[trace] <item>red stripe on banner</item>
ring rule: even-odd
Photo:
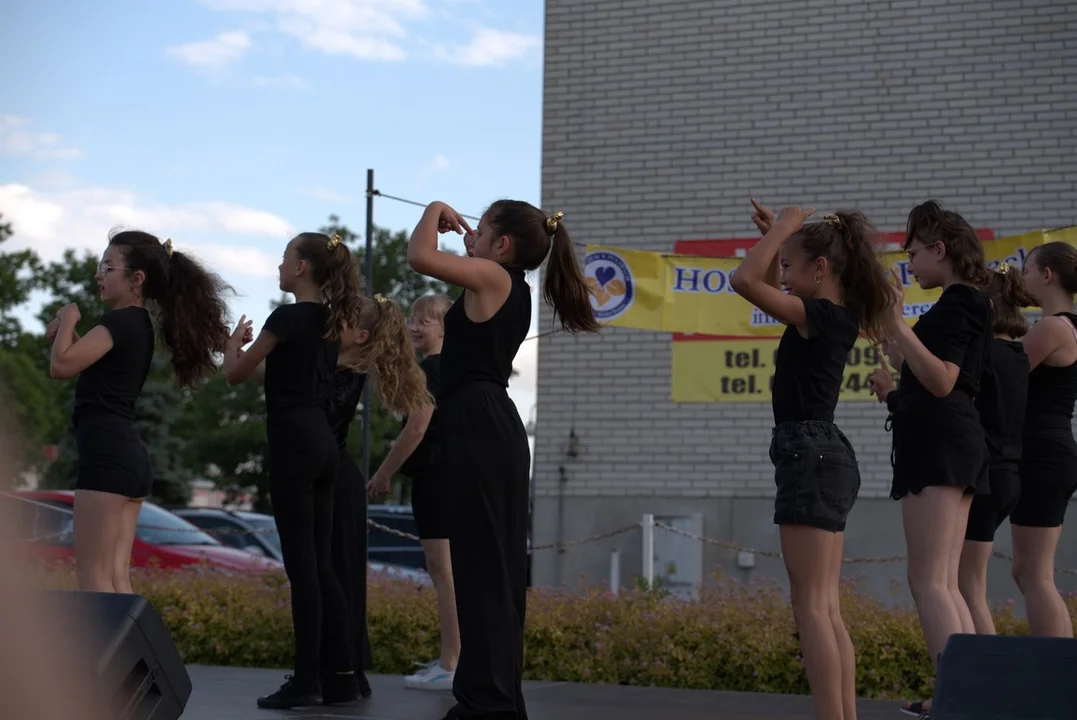
[[[764,340],[779,340],[781,335],[767,336],[746,336],[724,335],[715,335],[684,333],[672,333],[672,338],[673,342],[725,341]]]
[[[754,246],[762,238],[758,236],[744,238],[683,240],[674,242],[673,254],[721,258],[734,258],[738,250],[747,250]],[[875,240],[875,244],[889,244],[904,245],[905,231],[881,232]],[[988,228],[979,228],[974,230],[981,242],[991,241],[995,239],[995,232]]]

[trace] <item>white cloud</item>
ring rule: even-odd
[[[428,9],[423,0],[202,0],[205,5],[217,10],[271,15],[279,33],[293,37],[306,46],[331,55],[340,54],[369,60],[396,61],[404,59],[407,54],[401,41],[409,37],[404,23],[427,17]]]
[[[518,59],[539,48],[541,40],[536,36],[493,29],[484,27],[477,30],[467,45],[459,48],[440,47],[435,51],[438,57],[453,64],[469,67],[501,66],[510,61]]]
[[[435,155],[432,161],[420,169],[420,176],[425,178],[438,173],[444,172],[450,168],[450,162],[447,157],[440,153]]]
[[[331,188],[321,187],[312,187],[299,190],[301,195],[326,202],[331,203],[349,205],[354,204],[355,200],[348,196]]]
[[[14,155],[23,155],[41,159],[67,160],[80,157],[82,153],[76,149],[63,146],[61,136],[55,133],[34,131],[30,119],[9,115],[2,115],[0,119],[0,153]]]
[[[188,65],[204,69],[217,69],[231,62],[242,58],[251,47],[251,39],[243,29],[221,33],[211,40],[194,42],[168,48],[167,54]]]
[[[219,242],[222,235],[263,238],[282,242],[295,233],[285,220],[267,212],[223,202],[203,202],[168,205],[139,198],[131,191],[105,188],[83,188],[47,193],[19,184],[0,185],[0,212],[5,222],[11,222],[15,234],[10,242],[11,250],[32,248],[46,261],[58,260],[67,248],[100,252],[110,229],[117,225],[136,227],[173,239],[177,249],[191,251],[226,276],[231,273],[260,278],[276,278],[279,252],[268,253],[250,244],[229,245]]]

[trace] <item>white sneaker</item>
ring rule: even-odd
[[[404,680],[405,686],[410,689],[429,690],[452,690],[455,672],[442,668],[438,659],[427,664],[414,675],[406,676]]]

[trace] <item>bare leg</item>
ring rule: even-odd
[[[426,558],[428,571],[434,584],[437,600],[441,638],[441,649],[440,666],[446,670],[454,671],[457,665],[461,643],[457,615],[451,563],[449,541],[445,539],[426,539],[421,541]]]
[[[949,571],[953,533],[962,509],[963,487],[926,487],[919,495],[909,494],[902,500],[902,512],[908,556],[908,580],[932,663],[937,668],[938,659],[949,636],[962,631],[962,620],[949,588]]]
[[[1062,527],[1047,528],[1012,525],[1014,551],[1013,576],[1024,597],[1029,621],[1031,635],[1038,636],[1073,638],[1073,622],[1055,584],[1054,575],[1054,559]]]
[[[74,545],[79,586],[82,591],[105,592],[116,592],[113,579],[116,548],[120,535],[122,509],[128,498],[116,494],[78,489],[75,494],[73,523]]]
[[[969,512],[973,496],[967,494],[962,496],[957,519],[954,525],[951,541],[948,575],[948,584],[955,606],[961,619],[961,632],[965,634],[976,634],[975,624],[969,608],[960,590],[960,561],[963,550]]]
[[[986,585],[988,565],[994,543],[965,540],[963,546],[959,568],[959,589],[969,609],[974,624],[975,632],[982,635],[993,635],[997,633],[986,597]]]
[[[790,582],[791,600],[817,720],[843,720],[843,685],[842,660],[831,617],[832,546],[835,541],[835,533],[801,525],[781,525],[780,530],[782,550]]]
[[[116,593],[134,594],[130,579],[130,559],[137,526],[137,522],[143,499],[130,499],[122,506],[118,535],[113,564],[113,583]]]
[[[840,581],[843,553],[844,533],[837,533],[833,540],[831,550],[829,612],[837,644],[841,664],[843,720],[856,720],[856,673],[855,650],[840,613]]]

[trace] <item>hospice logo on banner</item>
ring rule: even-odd
[[[732,290],[730,280],[741,262],[739,258],[680,255],[628,250],[605,246],[588,246],[584,266],[585,280],[593,292],[592,305],[599,321],[609,325],[666,332],[687,333],[741,338],[776,337],[784,330],[781,324],[743,299]],[[1045,242],[1060,240],[1077,245],[1077,227],[1048,231],[1040,231],[984,242],[987,265],[993,269],[1004,261],[1021,269],[1030,249]],[[909,271],[907,255],[901,251],[881,254],[880,262],[896,271],[905,288],[905,315],[910,323],[929,310],[941,293],[938,289],[922,290]]]

